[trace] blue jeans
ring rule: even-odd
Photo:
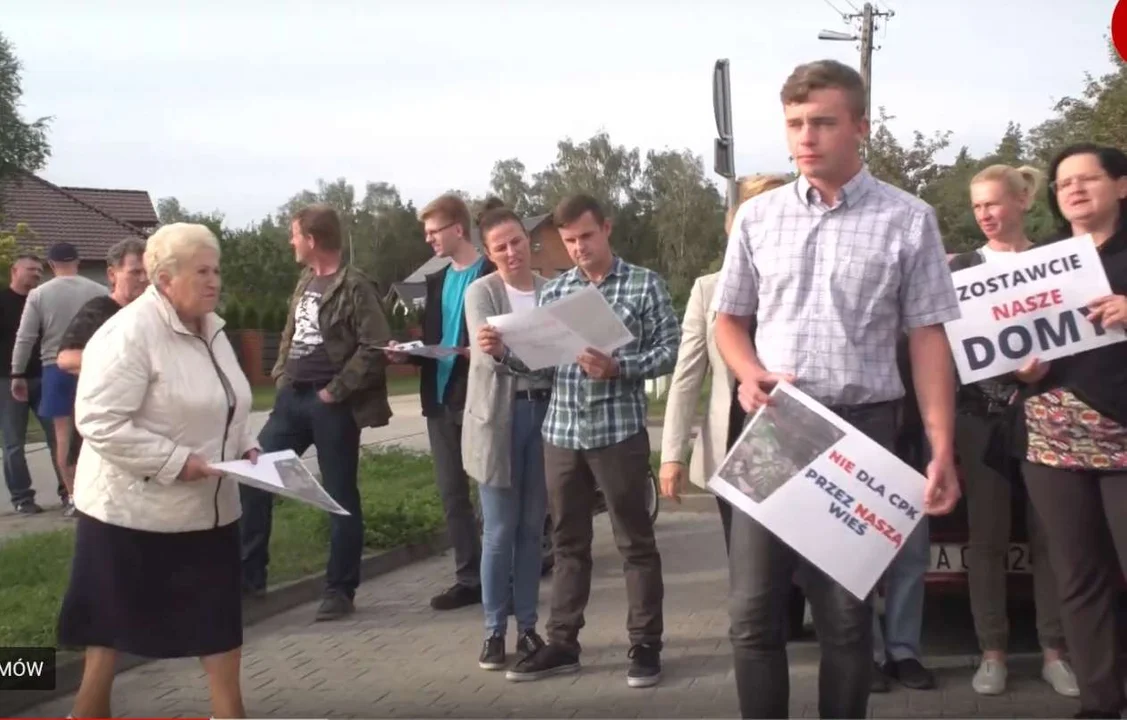
[[[921,658],[920,641],[922,629],[925,589],[924,579],[930,562],[930,540],[927,515],[924,515],[914,530],[906,539],[883,576],[885,607],[883,633],[880,618],[877,613],[873,612],[874,660],[882,665],[886,660],[897,661]]]
[[[363,549],[364,529],[358,482],[360,430],[347,403],[327,404],[318,399],[316,388],[287,386],[278,391],[274,408],[258,439],[264,453],[292,450],[301,457],[312,444],[316,447],[318,463],[325,491],[351,515],[329,514],[330,542],[326,576],[326,589],[353,597],[360,581],[360,568]],[[272,526],[273,494],[244,485],[239,486],[243,512],[240,523],[244,590],[264,590],[267,585],[268,549]]]
[[[37,378],[27,379],[28,403],[23,403],[12,398],[9,379],[5,378],[0,381],[0,435],[3,439],[3,475],[14,506],[34,500],[35,492],[32,488],[32,481],[26,460],[25,449],[29,413],[34,412],[43,430],[51,458],[51,465],[57,478],[60,498],[67,495],[54,460],[56,446],[53,421],[40,415],[39,408],[42,392],[41,380]]]
[[[487,634],[505,634],[510,604],[520,633],[535,628],[538,620],[537,610],[541,570],[541,544],[546,514],[547,498],[541,430],[548,405],[546,400],[516,399],[513,406],[511,464],[511,486],[507,488],[478,486],[484,522],[481,573],[483,602]]]

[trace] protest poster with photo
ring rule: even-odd
[[[1127,334],[1118,329],[1107,329],[1087,319],[1087,304],[1112,292],[1096,249],[1089,234],[1017,253],[1005,262],[988,262],[952,273],[962,317],[945,325],[961,382],[968,384],[1021,369],[1034,357],[1046,361],[1080,353],[1127,339]]]
[[[771,404],[758,410],[708,484],[708,488],[754,519],[861,600],[866,598],[923,515],[925,478],[879,444],[793,386],[780,382],[771,394]]]
[[[243,484],[306,503],[335,514],[344,515],[350,514],[331,497],[292,449],[277,452],[260,454],[255,464],[245,459],[218,463],[211,466]]]

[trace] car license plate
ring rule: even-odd
[[[933,543],[930,548],[931,554],[929,573],[938,574],[962,574],[967,572],[968,566],[968,546],[964,544],[945,544]],[[1011,542],[1006,558],[1007,573],[1026,574],[1031,572],[1031,563],[1027,544]]]

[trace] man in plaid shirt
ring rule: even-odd
[[[617,258],[610,245],[611,224],[596,199],[581,194],[562,200],[552,216],[575,267],[547,283],[538,301],[543,306],[594,283],[634,336],[634,340],[609,356],[590,348],[573,363],[556,369],[552,397],[543,428],[546,479],[554,531],[555,563],[547,645],[518,662],[506,677],[518,682],[579,670],[579,632],[590,593],[592,524],[596,485],[604,492],[618,548],[623,555],[629,608],[627,626],[631,648],[627,680],[629,687],[651,687],[660,680],[663,625],[663,585],[661,561],[646,503],[650,449],[646,424],[647,402],[643,380],[668,374],[673,370],[680,341],[680,326],[665,283],[656,273]],[[505,352],[509,362],[518,362]]]
[[[931,451],[924,510],[931,514],[948,513],[961,496],[954,470],[954,368],[942,324],[959,317],[959,308],[933,209],[918,198],[872,177],[858,152],[868,132],[867,95],[863,80],[854,69],[832,60],[797,67],[781,91],[790,150],[801,176],[796,181],[745,202],[737,212],[714,298],[716,343],[739,384],[739,399],[751,418],[779,381],[790,381],[889,450],[893,448],[904,389],[896,360],[897,341],[907,330],[915,389]],[[793,550],[745,513],[734,513],[730,542],[730,631],[742,718],[782,718],[789,714],[786,630],[791,579],[799,561]],[[871,607],[821,572],[810,572],[806,588],[822,650],[819,684],[819,716],[840,718],[866,717],[872,676],[873,640]],[[753,315],[758,323],[754,346],[748,330]]]

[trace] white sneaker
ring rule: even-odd
[[[984,658],[972,680],[972,687],[976,693],[983,695],[999,695],[1005,693],[1008,673],[1006,665],[1001,661]]]
[[[1068,664],[1061,660],[1055,660],[1044,664],[1042,671],[1042,679],[1050,685],[1056,693],[1066,697],[1078,697],[1080,693],[1074,672]]]

